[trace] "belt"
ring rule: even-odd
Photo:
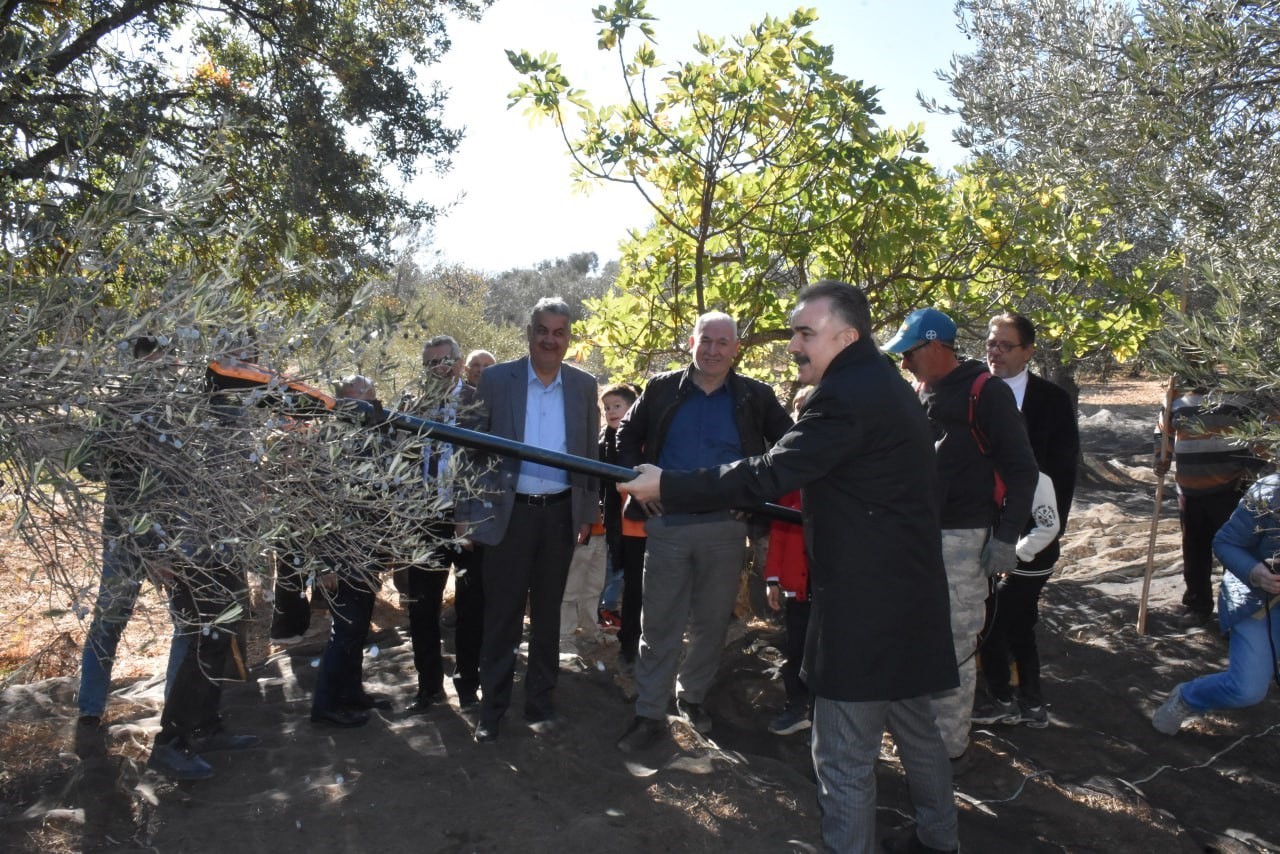
[[[527,494],[515,493],[515,500],[520,503],[535,506],[546,506],[566,500],[570,497],[572,489],[566,489],[560,492],[543,494]]]

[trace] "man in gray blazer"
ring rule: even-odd
[[[485,546],[481,567],[485,604],[483,638],[480,656],[481,708],[474,739],[482,743],[497,740],[499,722],[511,701],[513,678],[527,600],[531,623],[525,691],[524,718],[538,731],[554,724],[552,695],[558,672],[560,606],[575,545],[586,543],[597,511],[598,489],[593,478],[504,456],[481,476],[478,495],[457,507],[458,522],[467,527],[469,539]],[[533,308],[527,330],[530,356],[494,365],[481,373],[475,429],[540,447],[594,459],[598,457],[599,410],[596,381],[590,374],[563,363],[570,336],[570,310],[561,299],[544,298]]]

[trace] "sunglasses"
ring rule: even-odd
[[[901,353],[902,358],[906,359],[914,355],[914,353],[928,346],[931,342],[929,341],[925,341],[906,350]]]

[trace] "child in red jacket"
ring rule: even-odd
[[[786,708],[769,726],[770,731],[781,736],[810,728],[812,696],[800,677],[800,666],[802,662],[810,610],[808,583],[808,569],[802,525],[774,520],[771,525],[768,551],[764,569],[769,607],[775,611],[784,610],[785,639],[784,644],[785,661],[781,669],[786,696]],[[781,505],[798,509],[802,506],[800,491],[795,491],[784,496],[777,502]],[[796,395],[793,415],[797,418],[812,389],[806,388]]]

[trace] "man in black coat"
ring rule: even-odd
[[[1039,470],[1052,479],[1060,526],[1057,537],[1029,561],[1020,560],[987,601],[988,616],[981,649],[982,671],[990,698],[974,707],[974,723],[1025,724],[1037,729],[1049,725],[1040,687],[1040,663],[1034,628],[1038,620],[1038,600],[1060,553],[1059,541],[1065,529],[1074,494],[1080,446],[1074,403],[1066,390],[1030,372],[1028,365],[1035,351],[1035,328],[1029,319],[1019,314],[1002,314],[991,319],[987,339],[987,366],[1010,388],[1026,424],[1028,436]],[[1019,681],[1016,699],[1010,684],[1010,659],[1017,663]]]
[[[801,487],[813,604],[801,675],[815,695],[812,748],[819,785],[823,841],[828,850],[870,852],[875,847],[875,763],[885,727],[894,735],[915,805],[917,824],[901,850],[954,850],[958,848],[956,816],[946,749],[933,719],[930,694],[958,686],[942,557],[932,433],[914,392],[875,347],[866,295],[849,284],[827,281],[802,290],[792,321],[793,334],[788,349],[799,366],[799,381],[817,386],[794,427],[764,455],[694,472],[666,471],[644,464],[639,477],[618,487],[642,502],[660,501],[666,511],[698,511],[760,503]]]

